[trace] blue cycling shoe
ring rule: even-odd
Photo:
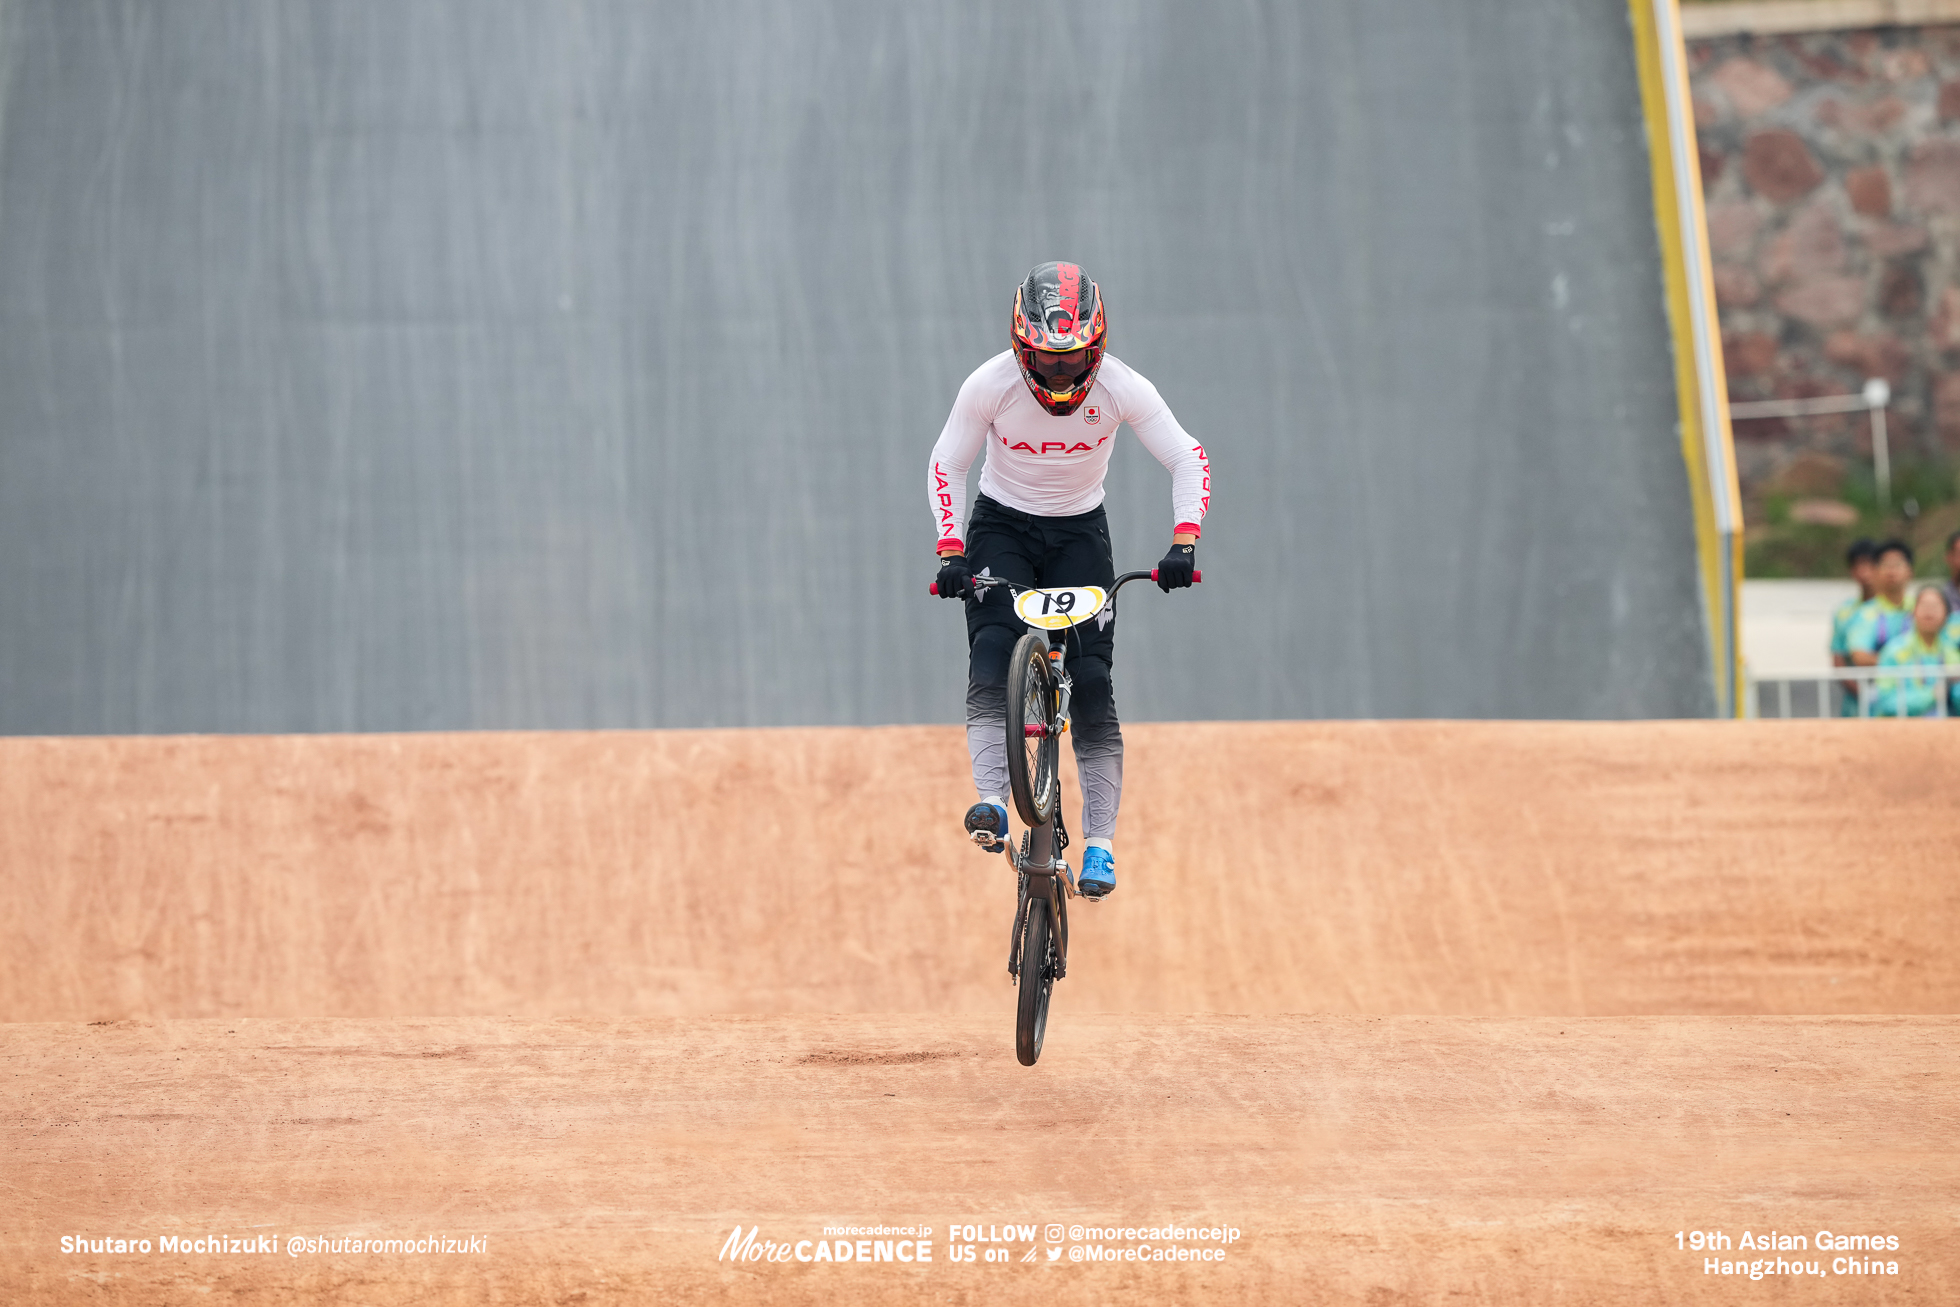
[[[1101,900],[1115,888],[1115,878],[1113,854],[1110,850],[1096,845],[1090,845],[1083,853],[1082,867],[1076,884],[1080,894],[1092,900]]]
[[[969,809],[964,820],[964,827],[972,841],[985,852],[1005,852],[1008,847],[1008,816],[1004,804],[990,799],[978,802]]]

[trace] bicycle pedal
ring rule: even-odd
[[[971,830],[968,835],[972,842],[984,852],[991,853],[1001,852],[1007,847],[1007,843],[991,832],[980,830]]]

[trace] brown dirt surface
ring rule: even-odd
[[[1048,1051],[1032,1071],[1016,1066],[998,1018],[852,1015],[606,1020],[220,1021],[1,1027],[7,1161],[0,1295],[6,1302],[771,1302],[1198,1302],[1939,1303],[1960,1300],[1960,1107],[1953,1018],[1694,1018],[1534,1019],[1085,1015],[1061,995]],[[717,1261],[737,1222],[791,1249],[838,1225],[931,1226],[931,1263]],[[1677,1230],[1803,1234],[1824,1274],[1806,1283],[1706,1274],[1703,1253],[1678,1248]],[[61,1255],[60,1236],[277,1238],[279,1253]],[[482,1238],[480,1254],[287,1253],[292,1237]],[[1897,1237],[1898,1276],[1831,1275],[1817,1231]],[[1223,1262],[1074,1262],[1067,1248],[1224,1248]],[[1238,1240],[1090,1238],[1087,1229],[1166,1226],[1237,1229]]]
[[[996,1013],[1001,1003],[1013,878],[958,835],[968,790],[957,728],[246,738],[0,740],[0,1021],[233,1016],[605,1016],[820,1012]],[[1070,990],[1083,1011],[1514,1015],[1960,1012],[1960,878],[1953,874],[1960,730],[1920,723],[1409,723],[1134,725],[1130,737],[1117,895],[1077,916]]]
[[[1960,882],[1952,852],[1960,733],[1940,723],[1163,725],[1132,727],[1118,896],[1071,914],[1076,940],[1038,1067],[1016,1065],[1005,957],[1013,888],[1002,865],[960,843],[965,749],[954,729],[0,741],[0,1291],[0,1303],[1229,1303],[1942,1303],[1960,1301]],[[1893,1274],[1853,1274],[1818,1233],[1898,1239]],[[479,1240],[466,1252],[347,1251],[347,1240]],[[1719,1272],[1778,1256],[1820,1268],[1802,1283]],[[717,1259],[737,1223],[789,1261]],[[931,1262],[855,1261],[907,1237],[932,1243]],[[1225,1254],[1217,1261],[1073,1260],[1167,1249]],[[844,1239],[854,1260],[796,1261],[796,1249]],[[162,1252],[164,1239],[225,1239],[226,1251]],[[829,1233],[843,1226],[931,1226],[932,1235]],[[1678,1246],[1697,1229],[1728,1240],[1713,1254]],[[153,1241],[151,1252],[95,1251],[112,1238]],[[1804,1248],[1742,1248],[1772,1230]]]

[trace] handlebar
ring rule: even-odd
[[[1147,572],[1139,571],[1127,573],[1118,578],[1111,588],[1110,593],[1112,600],[1119,589],[1130,581],[1146,579],[1155,582],[1158,578],[1158,569],[1153,568]],[[1002,585],[1014,586],[1014,583],[1004,578],[976,576],[972,578],[972,584],[977,588],[985,588]],[[929,594],[936,597],[940,594],[936,581],[929,583]],[[1193,584],[1202,582],[1202,570],[1193,570]]]

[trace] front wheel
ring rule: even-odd
[[[1017,1060],[1023,1066],[1033,1066],[1040,1055],[1055,974],[1049,901],[1045,898],[1034,898],[1029,903],[1020,962],[1016,1039]]]
[[[1055,687],[1044,635],[1032,632],[1021,637],[1010,657],[1006,688],[1006,748],[1010,788],[1022,821],[1030,827],[1042,825],[1053,817],[1059,798],[1059,739],[1055,731],[1056,699]]]

